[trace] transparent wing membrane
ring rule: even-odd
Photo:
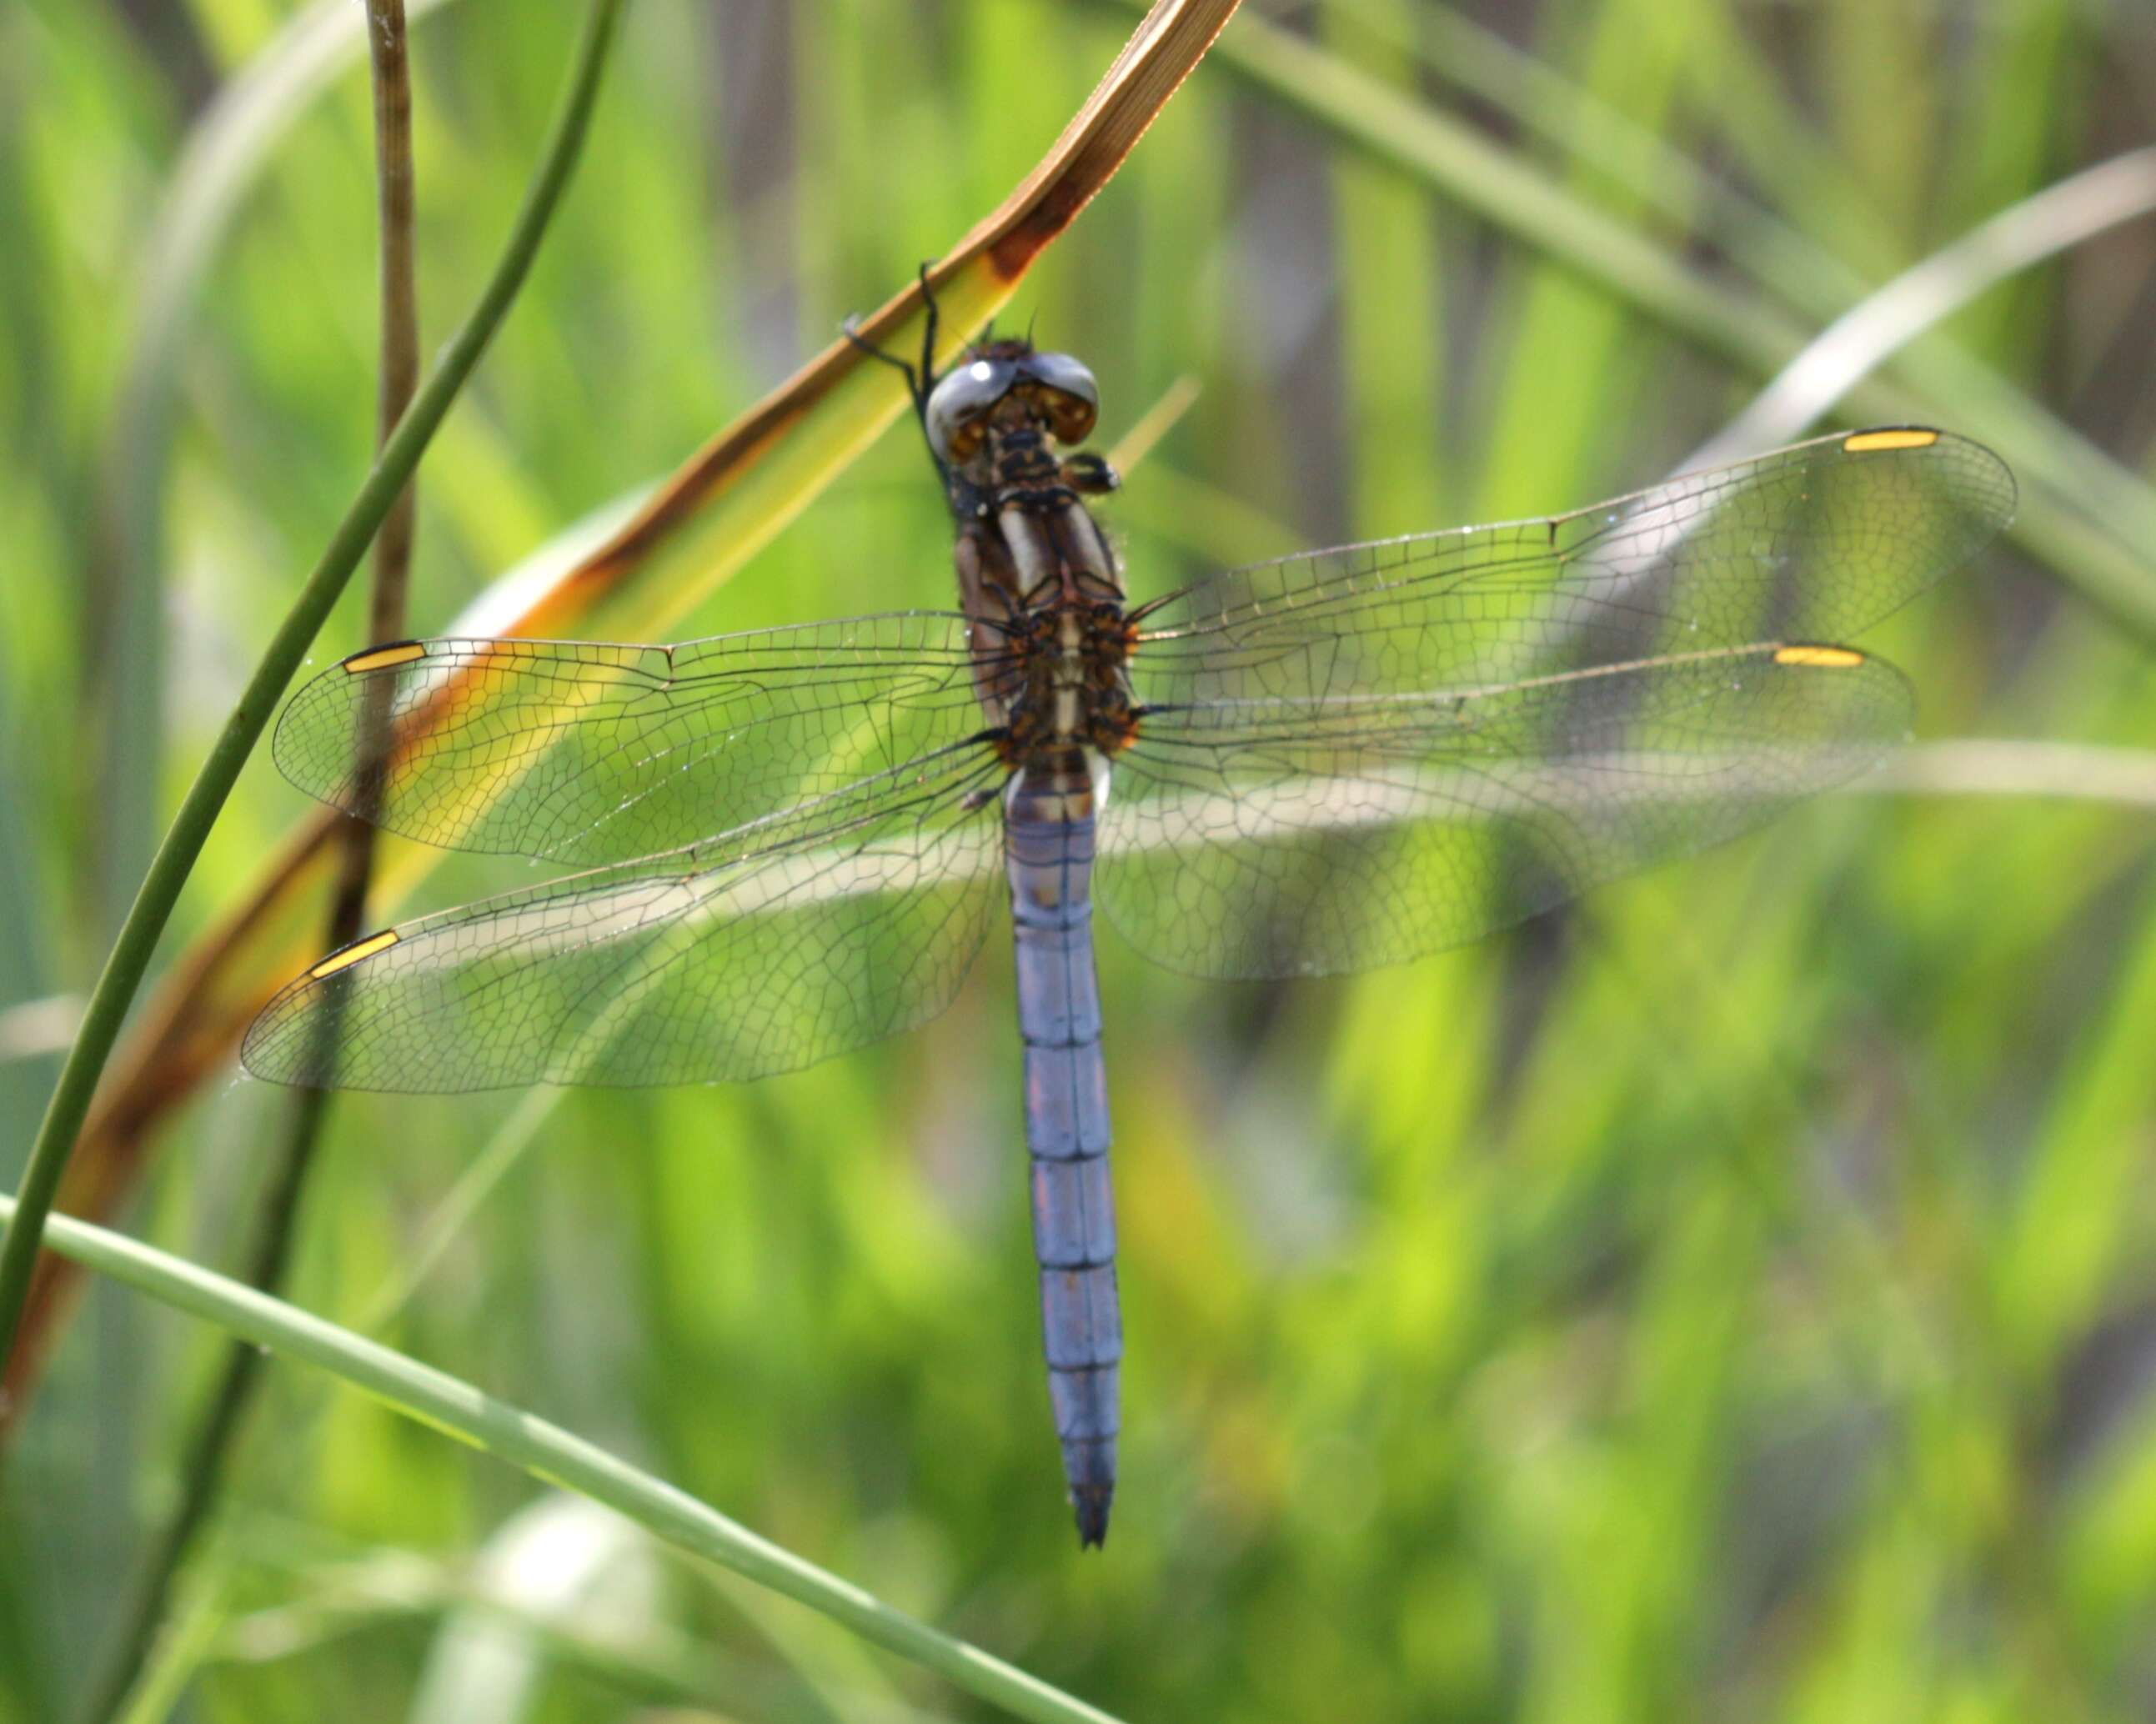
[[[309,684],[286,709],[274,740],[277,765],[302,790],[398,834],[439,846],[583,865],[613,863],[681,848],[964,737],[981,728],[963,617],[926,612],[732,634],[670,648],[512,639],[444,639],[406,643],[357,654]],[[357,768],[362,732],[384,711],[397,736],[375,803],[367,801]]]
[[[242,1057],[249,1073],[282,1082],[413,1093],[444,1093],[549,1082],[629,1086],[749,1079],[798,1068],[923,1023],[943,1009],[965,977],[996,904],[1001,837],[994,804],[968,795],[1001,778],[999,762],[966,746],[857,782],[758,825],[667,855],[578,875],[413,921],[332,954],[276,996],[249,1029]]]
[[[1338,548],[1229,572],[1139,609],[1128,675],[1138,705],[1135,740],[1114,757],[1094,892],[1106,915],[1150,957],[1201,976],[1260,977],[1364,968],[1472,940],[1609,879],[1697,852],[1866,768],[1907,731],[1912,702],[1897,671],[1838,641],[1891,612],[1991,540],[2012,515],[2012,479],[1987,451],[1940,433],[1895,428],[1822,439],[1560,517]],[[973,655],[963,616],[922,612],[726,636],[672,649],[517,640],[408,641],[357,654],[305,688],[280,724],[275,758],[303,789],[430,844],[574,863],[588,871],[384,931],[323,960],[270,1003],[246,1038],[247,1069],[280,1081],[408,1091],[465,1090],[542,1082],[644,1085],[749,1078],[801,1066],[925,1021],[949,1003],[1003,899],[999,790],[1008,770],[975,692],[998,667]],[[356,769],[364,737],[386,720],[391,743],[377,788]]]
[[[1889,613],[1988,543],[2011,518],[2015,488],[2005,465],[1977,445],[1934,431],[1884,430],[1824,439],[1558,517],[1336,548],[1225,573],[1146,608],[1131,673],[1143,711],[1135,745],[1117,757],[1097,894],[1107,916],[1142,952],[1173,967],[1207,976],[1268,976],[1357,969],[1458,944],[1553,906],[1593,884],[1689,854],[1758,824],[1788,803],[1861,772],[1907,730],[1910,702],[1899,674],[1863,654],[1828,644]]]
[[[1139,952],[1170,967],[1206,977],[1255,977],[1352,971],[1419,957],[1521,921],[1604,881],[1692,854],[1763,823],[1789,803],[1861,773],[1906,733],[1912,704],[1904,680],[1891,666],[1845,649],[1829,653],[1733,648],[1455,695],[1207,703],[1145,721],[1138,745],[1117,758],[1095,892],[1106,916]]]
[[[1431,691],[1536,678],[1571,668],[1758,643],[1841,640],[1890,613],[1994,537],[2013,516],[2014,481],[1998,458],[1969,441],[1933,431],[1881,431],[1825,438],[1559,516],[1337,547],[1223,573],[1146,608],[1132,680],[1141,702],[1174,706],[1209,700]]]

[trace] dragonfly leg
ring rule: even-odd
[[[1083,495],[1107,495],[1120,488],[1122,478],[1102,455],[1088,452],[1072,454],[1062,462],[1059,475],[1062,483],[1073,491]]]
[[[918,266],[917,279],[926,310],[919,374],[921,381],[917,394],[917,403],[925,422],[927,397],[938,379],[935,364],[935,356],[940,323],[940,305],[930,279],[932,260],[924,259]]]
[[[840,332],[846,341],[867,357],[896,369],[905,379],[918,418],[925,426],[928,398],[939,378],[933,365],[940,323],[940,308],[929,280],[931,263],[924,260],[918,268],[918,280],[926,310],[921,357],[917,364],[901,357],[869,341],[860,331],[858,315],[850,314],[840,321]]]
[[[897,370],[905,381],[932,462],[947,495],[952,492],[953,475],[926,434],[928,398],[938,378],[934,367],[934,357],[940,326],[940,307],[929,280],[932,263],[925,259],[919,266],[917,276],[926,309],[921,359],[916,365],[871,342],[860,332],[858,316],[850,315],[841,321],[840,332],[846,341],[865,356]]]

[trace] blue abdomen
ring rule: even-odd
[[[1107,1157],[1110,1139],[1098,997],[1092,952],[1090,885],[1095,827],[1092,818],[1030,818],[1016,798],[1007,825],[1007,868],[1013,895],[1019,1022],[1024,1045],[1025,1105],[1033,1217],[1051,1399],[1081,1542],[1097,1546],[1105,1536],[1115,1479],[1122,1331],[1114,1266],[1115,1235]]]

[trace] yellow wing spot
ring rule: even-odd
[[[397,943],[400,935],[393,929],[382,931],[366,938],[320,962],[307,972],[311,979],[323,979],[354,965]]]
[[[408,642],[356,654],[344,660],[342,667],[348,674],[360,674],[408,662],[426,655],[426,648],[418,642]]]
[[[1857,433],[1845,439],[1841,448],[1845,454],[1861,454],[1928,448],[1938,442],[1940,434],[1934,429],[1894,428]]]
[[[1865,662],[1865,654],[1854,649],[1833,646],[1795,645],[1782,647],[1774,653],[1773,661],[1775,664],[1819,668],[1852,668]]]

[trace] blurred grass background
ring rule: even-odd
[[[310,1198],[294,1296],[339,1321],[364,1324],[470,1167],[530,1137],[393,1321],[395,1345],[608,1445],[880,1595],[1132,1719],[2145,1719],[2156,1699],[2156,892],[2147,811],[2095,801],[1861,796],[1810,807],[1759,837],[1467,952],[1348,983],[1255,988],[1186,983],[1103,942],[1128,1328],[1124,1483],[1105,1558],[1075,1552],[1040,1382],[1007,956],[993,942],[958,1005],[928,1030],[790,1079],[707,1091],[342,1101]],[[36,1],[0,18],[0,1156],[19,1157],[53,1078],[54,1038],[261,639],[362,473],[372,439],[374,225],[365,74],[352,64],[262,153],[191,319],[173,325],[147,259],[212,102],[300,16],[281,0]],[[1111,510],[1140,597],[1213,566],[1299,546],[1564,507],[1661,477],[1762,381],[1337,136],[1232,60],[1246,17],[1026,285],[1018,316],[1096,369],[1110,439],[1188,374],[1203,396]],[[426,631],[575,519],[649,481],[998,202],[1084,97],[1136,14],[1037,0],[694,6],[640,0],[569,203],[501,340],[423,470],[413,625]],[[1684,208],[1692,166],[1778,218],[1822,270],[1750,285],[1814,327],[1820,281],[1874,284],[2066,174],[2156,136],[2156,15],[2130,0],[1344,2],[1270,15],[1327,58],[1478,131],[1521,167],[1710,280],[1734,277],[1724,203]],[[212,1552],[193,1573],[183,1716],[209,1721],[966,1717],[980,1711],[797,1611],[686,1566],[375,1405],[277,1368]],[[85,1301],[8,1465],[0,1539],[0,1718],[57,1721],[81,1691],[216,1355],[217,1337],[106,1288]],[[1924,733],[2148,746],[2156,725],[2148,644],[2074,594],[2076,571],[2003,548],[1867,639],[1917,680]],[[437,341],[488,265],[546,121],[574,18],[466,0],[430,8],[413,34],[422,316]],[[2156,230],[2143,222],[1988,293],[1941,336],[2146,480],[2156,480]],[[897,431],[680,634],[950,601],[948,531],[916,443]],[[228,1263],[282,1111],[275,1092],[238,1083],[206,1091],[169,1138],[131,1224],[170,1249]],[[177,952],[304,808],[263,759],[249,768],[167,943]],[[429,884],[429,908],[526,875],[465,860]],[[317,658],[358,645],[357,593]],[[2156,582],[2156,546],[2114,546]]]

